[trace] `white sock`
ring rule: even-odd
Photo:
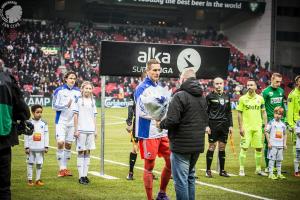
[[[67,168],[67,163],[70,159],[71,155],[71,150],[65,149],[64,152],[64,160],[63,158],[65,168]]]
[[[296,158],[294,161],[294,168],[295,172],[299,172],[299,162]]]
[[[36,164],[36,181],[41,179],[41,177],[42,165],[40,164]]]
[[[275,161],[270,159],[269,162],[268,166],[269,164],[269,175],[273,175],[273,169]]]
[[[78,153],[77,160],[77,166],[78,170],[79,178],[83,177],[84,162],[84,155],[83,154],[79,155]]]
[[[89,155],[84,155],[84,161],[83,176],[86,177],[87,177],[88,169],[89,169],[90,159],[90,155],[88,154]]]
[[[64,150],[62,149],[58,149],[56,154],[57,156],[58,163],[60,170],[65,169],[66,168],[64,164]]]
[[[27,165],[27,176],[28,180],[32,180],[33,170],[33,164],[29,163]]]
[[[281,175],[281,165],[282,161],[278,161],[277,159],[276,163],[277,173],[277,175]]]

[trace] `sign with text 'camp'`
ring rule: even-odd
[[[196,72],[197,78],[210,79],[219,76],[224,78],[227,77],[227,67],[229,62],[230,48],[216,47],[210,47],[195,45],[177,45],[144,43],[104,41],[101,44],[101,57],[100,62],[101,69],[100,71],[101,75],[116,76],[140,76],[142,72],[146,69],[146,64],[149,59],[154,58],[161,63],[161,77],[179,77],[180,71],[181,73],[183,69],[193,67]]]

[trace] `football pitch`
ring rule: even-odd
[[[20,145],[13,147],[12,164],[12,199],[33,200],[48,200],[60,199],[75,200],[102,199],[100,200],[120,199],[137,200],[146,199],[143,184],[142,176],[143,163],[139,156],[136,163],[136,167],[134,173],[135,181],[127,181],[129,153],[132,147],[129,134],[125,130],[125,120],[127,116],[127,109],[105,109],[105,174],[118,178],[111,180],[88,174],[91,181],[90,185],[81,185],[78,183],[77,158],[75,151],[72,155],[71,160],[68,164],[68,168],[72,171],[73,177],[57,178],[58,167],[56,157],[54,125],[55,112],[50,108],[44,108],[43,119],[48,122],[49,127],[50,147],[49,151],[45,156],[41,177],[45,184],[44,186],[27,186],[26,165],[26,158],[24,150],[23,136],[20,136]],[[198,177],[196,185],[196,199],[242,199],[295,199],[299,198],[300,192],[300,178],[293,177],[293,165],[291,140],[289,135],[288,139],[288,149],[284,152],[283,170],[288,172],[285,174],[288,179],[275,181],[264,177],[260,177],[254,174],[255,169],[254,152],[251,148],[247,154],[247,160],[245,166],[246,177],[238,177],[239,165],[238,159],[231,151],[229,142],[226,151],[226,170],[233,176],[229,178],[220,177],[217,173],[213,173],[214,178],[210,179],[205,177],[205,156],[207,148],[207,141],[206,144],[205,153],[201,154],[196,166],[196,172]],[[100,108],[97,119],[99,136],[96,142],[97,149],[93,151],[89,171],[100,172]],[[239,133],[237,127],[237,116],[234,111],[234,139],[235,149],[237,157],[239,152]],[[176,199],[174,189],[173,180],[170,180],[167,193],[170,199]],[[157,178],[163,166],[163,159],[159,158],[156,161],[155,171]],[[154,180],[154,193],[155,197],[159,189],[159,180]],[[212,166],[216,169],[217,152],[215,152],[214,159]],[[32,176],[35,178],[35,171]],[[262,168],[265,166],[263,161]]]

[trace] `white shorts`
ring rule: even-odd
[[[268,159],[276,161],[282,161],[283,159],[283,147],[272,147],[272,148],[268,150]]]
[[[65,142],[70,143],[74,142],[75,138],[74,137],[74,126],[69,126],[62,124],[56,124],[56,139],[57,141],[61,141]]]
[[[32,164],[43,164],[44,156],[44,152],[42,151],[31,151],[30,151],[28,156],[27,154],[27,163]]]
[[[95,134],[89,133],[90,134],[84,133],[80,133],[79,137],[76,140],[76,151],[80,151],[91,150],[95,149]]]
[[[296,158],[299,162],[300,160],[300,149],[296,149]]]

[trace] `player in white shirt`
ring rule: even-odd
[[[45,185],[44,184],[41,179],[41,174],[42,166],[44,158],[44,153],[47,153],[48,151],[49,142],[48,125],[46,122],[41,119],[42,115],[43,109],[41,105],[32,105],[31,110],[33,117],[30,121],[34,126],[34,131],[32,135],[31,136],[25,135],[24,136],[24,144],[25,152],[27,155],[27,173],[28,185],[33,187],[34,183],[32,180],[33,174],[33,165],[36,164],[36,178],[35,185],[41,186]]]
[[[286,146],[287,139],[286,126],[281,120],[282,116],[283,117],[284,109],[279,106],[274,108],[274,119],[272,120],[268,123],[265,135],[268,142],[268,147],[269,171],[269,178],[274,180],[281,179],[285,179],[286,177],[281,174],[281,165],[283,158],[283,149],[287,149],[287,144]],[[273,174],[273,169],[275,161],[276,161],[277,172],[277,176]]]
[[[86,81],[82,83],[81,90],[82,95],[76,101],[73,105],[74,118],[74,122],[75,128],[74,135],[76,139],[76,151],[78,151],[77,164],[78,171],[79,175],[79,183],[85,185],[89,183],[89,179],[87,177],[88,170],[90,162],[90,150],[95,149],[95,139],[97,136],[96,122],[96,118],[97,110],[95,101],[92,93],[93,87],[92,83]]]
[[[58,177],[72,176],[71,172],[67,168],[67,163],[70,159],[71,155],[71,147],[74,140],[74,116],[73,112],[71,108],[72,104],[81,94],[79,88],[74,86],[77,78],[76,72],[70,71],[64,75],[65,84],[61,86],[56,89],[53,95],[53,99],[52,106],[56,112],[56,116],[55,120],[56,128],[57,153],[57,158],[59,166],[59,170]]]

